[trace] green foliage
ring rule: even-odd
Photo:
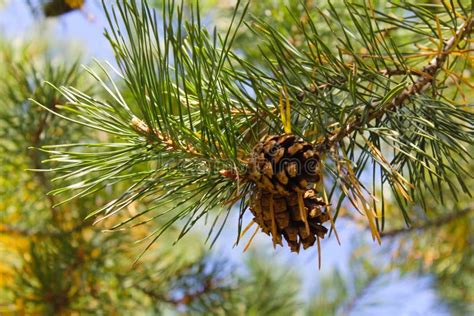
[[[373,194],[387,186],[391,187],[406,220],[410,217],[406,211],[407,189],[413,200],[425,201],[419,188],[436,186],[441,182],[447,182],[453,187],[458,180],[463,191],[468,191],[462,176],[468,174],[461,162],[469,162],[470,154],[465,145],[472,144],[472,114],[466,101],[458,107],[450,95],[459,93],[450,89],[445,84],[451,72],[460,73],[469,67],[467,58],[455,58],[424,93],[414,95],[402,106],[391,106],[418,77],[425,69],[416,69],[418,65],[427,65],[430,59],[438,53],[431,43],[448,38],[461,22],[454,17],[464,14],[469,22],[471,18],[461,5],[457,15],[439,12],[435,18],[434,12],[423,10],[423,6],[387,4],[380,9],[356,4],[344,3],[345,10],[331,6],[325,10],[315,9],[307,12],[303,19],[294,21],[298,33],[304,34],[298,50],[289,39],[291,31],[283,33],[275,29],[272,22],[259,19],[251,25],[256,37],[263,37],[263,50],[266,61],[265,68],[272,70],[272,78],[267,80],[260,70],[248,65],[249,80],[256,91],[272,91],[268,98],[275,100],[282,86],[287,87],[293,99],[304,98],[291,106],[297,126],[302,128],[301,133],[305,135],[334,135],[335,142],[345,135],[348,139],[340,143],[339,153],[334,154],[333,165],[327,164],[328,174],[334,178],[332,192],[340,196],[339,205],[354,184],[349,171],[345,177],[339,169],[349,162],[356,177],[373,170]],[[430,23],[438,18],[440,22],[437,34]],[[427,47],[427,54],[418,54],[420,46]],[[383,153],[392,151],[392,155],[384,157]],[[403,19],[397,20],[395,16],[407,16]],[[382,225],[384,211],[382,202]]]
[[[16,49],[2,43],[0,49],[0,204],[3,213],[0,228],[0,250],[6,254],[0,268],[0,312],[59,314],[84,313],[108,314],[140,312],[152,314],[289,315],[305,312],[310,315],[348,313],[381,272],[374,268],[369,259],[352,260],[349,279],[337,271],[323,279],[308,309],[299,295],[301,279],[278,264],[251,256],[243,273],[231,263],[208,252],[191,229],[201,219],[212,227],[207,239],[215,241],[229,215],[240,206],[239,228],[254,185],[245,179],[246,160],[261,135],[284,132],[280,104],[290,102],[292,132],[317,145],[324,159],[324,180],[317,190],[328,195],[335,212],[346,206],[345,197],[368,217],[374,237],[387,225],[386,236],[409,221],[422,236],[408,234],[409,252],[401,246],[400,259],[408,271],[436,272],[439,290],[452,304],[454,312],[468,313],[472,296],[471,211],[459,215],[469,204],[472,174],[466,166],[472,159],[472,67],[469,44],[472,27],[472,4],[466,1],[432,3],[372,2],[253,1],[249,6],[239,1],[212,30],[201,10],[161,0],[159,11],[149,7],[146,1],[120,1],[112,8],[105,6],[110,28],[105,32],[117,59],[117,68],[100,64],[86,68],[86,77],[69,54],[68,63],[52,57],[53,52],[37,44]],[[128,246],[137,239],[148,244],[138,249]],[[238,178],[223,177],[222,169]],[[202,6],[212,11],[214,3]],[[141,252],[141,260],[130,266]],[[32,168],[36,173],[17,171]]]
[[[55,203],[54,198],[44,199],[44,195],[52,189],[51,181],[43,174],[30,174],[22,173],[18,174],[18,170],[42,168],[42,160],[47,157],[36,150],[31,150],[30,147],[38,147],[51,142],[53,140],[70,141],[76,138],[85,137],[77,135],[78,126],[74,126],[57,118],[47,111],[37,107],[28,98],[34,97],[41,101],[47,109],[52,109],[65,100],[55,90],[43,84],[44,78],[48,78],[51,82],[58,84],[68,83],[78,85],[86,91],[91,91],[80,79],[79,62],[68,64],[53,59],[49,50],[43,45],[32,44],[24,47],[15,47],[6,43],[1,46],[2,78],[0,85],[0,93],[3,97],[0,109],[0,161],[2,168],[0,175],[1,186],[0,197],[5,206],[7,219],[10,215],[21,217],[20,227],[27,227],[35,223],[37,229],[41,230],[42,223],[34,216],[32,210],[46,209],[52,214],[60,212],[49,208]],[[17,205],[22,205],[25,209],[18,210]],[[16,219],[12,224],[18,224]],[[19,176],[12,177],[15,173]]]
[[[173,246],[172,240],[180,236],[178,227],[169,227],[167,236],[162,237],[163,245],[151,248],[137,265],[131,266],[141,250],[133,246],[133,242],[150,234],[150,227],[145,225],[114,233],[104,233],[101,226],[92,227],[89,220],[84,221],[87,211],[111,197],[107,190],[67,203],[57,203],[54,196],[44,196],[51,188],[51,174],[29,172],[24,169],[37,169],[45,157],[41,151],[30,149],[57,140],[63,142],[89,142],[100,134],[91,134],[81,126],[71,124],[51,114],[48,110],[62,111],[57,106],[65,101],[59,93],[44,81],[54,84],[69,83],[82,86],[85,91],[90,91],[89,81],[82,81],[77,62],[62,61],[59,57],[52,59],[46,45],[29,44],[16,47],[3,42],[0,52],[1,84],[0,122],[1,132],[0,144],[2,169],[0,174],[1,192],[0,250],[3,259],[0,265],[0,313],[49,314],[109,314],[141,312],[153,314],[172,313],[202,314],[211,311],[220,314],[241,314],[240,311],[251,310],[255,313],[290,309],[296,293],[296,286],[282,288],[277,305],[270,297],[266,302],[257,302],[252,291],[263,279],[269,287],[277,287],[276,282],[294,283],[294,277],[288,277],[273,270],[255,267],[262,266],[261,259],[255,259],[246,275],[234,270],[234,265],[222,257],[216,258],[205,249],[197,236],[189,236],[192,240]],[[106,221],[106,225],[115,226],[126,220],[126,216],[116,216]],[[131,216],[147,205],[128,205],[127,216]],[[30,96],[41,101],[44,108],[32,106]]]
[[[110,9],[105,6],[110,26],[106,34],[115,53],[119,67],[118,73],[131,92],[131,102],[125,101],[112,78],[105,83],[93,71],[91,75],[107,89],[112,101],[103,101],[72,88],[58,88],[67,100],[60,117],[114,136],[110,143],[52,145],[43,149],[51,155],[52,170],[70,184],[53,191],[53,194],[71,192],[71,198],[82,197],[108,186],[123,182],[132,184],[124,193],[90,215],[110,216],[135,200],[153,200],[156,206],[143,212],[153,212],[155,218],[170,214],[168,224],[154,231],[155,239],[171,224],[178,221],[184,222],[183,235],[201,218],[216,210],[212,228],[217,225],[219,217],[226,219],[233,203],[240,201],[242,214],[253,187],[245,178],[245,161],[260,135],[283,132],[278,106],[284,96],[291,105],[291,124],[295,133],[317,144],[322,154],[327,154],[325,169],[329,198],[336,206],[336,214],[346,196],[358,210],[367,215],[374,239],[384,226],[385,196],[375,197],[389,186],[407,224],[409,220],[407,205],[412,199],[426,205],[423,187],[434,188],[444,181],[456,196],[455,185],[469,195],[465,180],[468,174],[462,164],[470,159],[468,146],[472,146],[472,112],[462,100],[463,93],[459,83],[454,89],[446,86],[452,74],[460,74],[468,67],[465,38],[470,32],[473,23],[466,4],[426,11],[424,4],[416,5],[382,3],[378,6],[346,3],[308,10],[300,3],[301,16],[294,20],[295,33],[302,35],[297,45],[288,40],[289,30],[280,30],[264,19],[258,18],[246,22],[261,50],[260,59],[251,61],[241,57],[232,47],[249,5],[237,5],[230,24],[224,32],[210,31],[202,24],[199,9],[191,9],[188,17],[183,7],[164,1],[160,25],[157,12],[144,3],[124,1]],[[221,176],[220,169],[228,170],[237,175],[238,181]],[[371,173],[372,184],[361,182],[361,175]],[[135,166],[147,164],[148,168],[138,173]],[[168,205],[173,204],[164,211],[154,211],[160,205]]]

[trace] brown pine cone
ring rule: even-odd
[[[321,225],[330,218],[324,209],[326,205],[311,187],[320,180],[319,165],[320,159],[312,144],[299,139],[294,135],[284,134],[277,136],[266,136],[255,146],[251,157],[248,162],[248,168],[247,177],[255,183],[256,187],[251,198],[250,209],[254,216],[254,221],[261,227],[262,231],[272,236],[274,244],[282,244],[282,238],[286,240],[292,251],[298,252],[302,243],[304,249],[314,245],[317,237],[323,238],[328,229]]]

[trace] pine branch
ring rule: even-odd
[[[474,204],[473,204],[457,212],[454,212],[437,218],[432,220],[427,221],[424,223],[416,225],[412,225],[411,227],[407,228],[400,228],[387,231],[381,233],[381,237],[395,237],[404,234],[411,233],[415,231],[421,231],[429,229],[435,227],[440,227],[451,223],[466,216],[470,213],[474,211]]]
[[[474,22],[474,17],[471,16],[462,24],[456,32],[445,44],[441,52],[428,63],[422,70],[422,74],[414,84],[404,90],[386,105],[382,105],[380,109],[372,112],[365,118],[359,118],[355,119],[344,128],[330,136],[326,137],[324,141],[318,145],[322,148],[330,148],[334,146],[334,144],[339,142],[346,136],[360,128],[366,123],[379,118],[383,116],[386,112],[391,111],[398,107],[402,106],[410,97],[423,91],[434,79],[436,72],[442,68],[447,58],[460,41],[469,34],[471,33]]]
[[[158,293],[150,289],[145,288],[137,284],[137,289],[138,289],[150,297],[155,300],[155,303],[162,302],[173,305],[175,307],[181,307],[193,304],[193,302],[200,300],[204,296],[212,294],[212,292],[219,289],[214,285],[212,280],[204,284],[202,288],[195,291],[196,292],[185,293],[182,297],[178,298],[171,297],[169,294]]]
[[[149,144],[154,146],[159,145],[164,145],[164,150],[173,151],[183,151],[183,153],[192,155],[193,156],[202,157],[202,155],[197,152],[191,144],[187,144],[184,149],[172,139],[165,136],[157,130],[153,130],[144,122],[138,118],[134,116],[131,120],[131,124],[135,131],[142,134],[146,137]]]
[[[71,192],[71,199],[86,196],[106,187],[126,182],[128,186],[117,198],[89,215],[103,215],[98,220],[112,216],[135,200],[150,200],[154,205],[116,226],[133,225],[140,216],[153,211],[152,220],[167,215],[166,224],[153,233],[152,243],[170,226],[177,221],[183,221],[182,237],[200,219],[217,210],[211,230],[226,220],[234,204],[241,202],[240,219],[248,206],[256,184],[245,175],[247,162],[260,138],[266,135],[279,135],[288,131],[320,147],[324,179],[320,188],[337,213],[346,197],[369,219],[374,239],[383,226],[383,202],[381,221],[376,210],[377,190],[384,191],[384,185],[390,186],[407,223],[409,219],[405,205],[408,201],[425,199],[419,189],[424,186],[435,187],[444,179],[455,196],[456,180],[464,192],[470,192],[462,179],[466,172],[460,161],[469,160],[470,154],[465,144],[472,144],[471,113],[440,93],[444,80],[434,81],[437,72],[448,74],[456,66],[461,72],[466,66],[458,61],[456,47],[472,30],[472,15],[457,27],[463,12],[461,8],[456,16],[445,13],[442,20],[433,17],[434,28],[421,12],[414,10],[417,19],[387,19],[385,13],[366,6],[344,2],[338,12],[331,4],[326,10],[306,11],[305,19],[294,20],[305,44],[297,48],[276,25],[260,20],[249,26],[261,45],[260,59],[248,61],[232,46],[249,6],[239,7],[233,11],[232,24],[222,34],[216,31],[212,34],[202,25],[199,10],[193,10],[189,21],[185,21],[183,8],[165,0],[161,11],[163,26],[159,28],[156,13],[144,2],[124,1],[105,11],[111,28],[105,34],[115,52],[120,74],[131,96],[125,98],[111,76],[103,68],[107,81],[95,72],[88,70],[109,95],[104,102],[70,87],[58,88],[68,102],[56,110],[46,109],[69,121],[112,135],[110,142],[96,144],[80,143],[44,147],[58,179],[72,184],[53,190],[52,194]],[[372,162],[372,186],[361,183]],[[392,4],[393,12],[402,13],[410,10],[403,4]],[[412,50],[427,44],[428,53],[415,54]],[[433,96],[421,92],[432,86]],[[442,43],[443,36],[450,31],[449,41]],[[416,69],[432,56],[436,55],[420,70]],[[309,91],[306,98],[301,98],[301,91]],[[446,63],[448,56],[454,56],[452,63]],[[407,87],[407,77],[415,81]]]

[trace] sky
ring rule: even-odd
[[[53,42],[71,41],[84,52],[84,63],[96,58],[100,62],[113,62],[113,53],[102,33],[107,24],[98,1],[88,1],[84,12],[74,12],[57,19],[35,22],[23,0],[10,0],[0,13],[0,35],[18,41],[46,36]],[[346,274],[350,271],[352,246],[361,242],[367,244],[366,255],[379,260],[381,264],[387,264],[392,260],[387,246],[381,247],[371,241],[369,232],[348,221],[338,221],[338,231],[343,242],[340,247],[333,236],[322,242],[323,267],[318,271],[317,252],[315,246],[307,251],[302,251],[299,255],[291,253],[285,248],[278,248],[274,251],[268,236],[259,233],[249,250],[263,255],[270,262],[281,262],[304,277],[303,297],[309,300],[317,285],[321,276],[326,275],[336,268]],[[396,271],[385,274],[365,290],[361,298],[356,301],[349,315],[449,315],[447,307],[439,302],[439,298],[433,288],[433,280],[430,276],[418,277],[411,275],[401,275]],[[217,253],[226,255],[233,261],[238,263],[244,261],[246,255],[241,252],[250,233],[244,238],[242,244],[234,248],[232,246],[235,240],[237,216],[231,216],[223,233],[214,248]],[[205,227],[201,226],[196,228],[205,231]],[[249,217],[244,221],[244,225],[250,221]]]

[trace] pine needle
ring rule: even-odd
[[[292,132],[291,121],[291,106],[290,101],[288,96],[288,92],[286,86],[285,87],[282,92],[281,90],[280,93],[279,98],[279,102],[281,118],[284,128],[285,133],[291,134],[290,133]],[[283,95],[285,95],[285,105],[283,102]]]
[[[305,228],[309,236],[310,232],[309,223],[308,224],[307,218],[304,207],[303,192],[299,191],[297,192],[298,200],[298,204],[300,215],[305,225]]]
[[[244,248],[243,253],[245,253],[247,251],[254,239],[254,238],[259,230],[259,227],[257,226],[254,232],[248,242]]]
[[[252,226],[255,224],[255,221],[251,220],[253,221],[249,222],[249,223],[242,232],[240,236],[240,238],[244,238],[243,237],[246,233],[251,227]]]
[[[234,243],[234,247],[236,247],[240,239],[244,238],[243,237],[246,233],[253,225],[254,223],[255,225],[255,221],[252,220],[252,221],[248,223],[248,224],[241,233],[239,239]]]
[[[320,240],[319,236],[316,236],[317,240],[318,256],[318,268],[320,271],[322,264],[322,258],[321,247]]]
[[[338,233],[336,229],[332,214],[331,215],[330,205],[325,188],[324,186],[323,189],[323,195],[324,201],[326,204],[326,210],[329,217],[330,222],[332,230],[333,230],[337,241],[340,246],[341,244],[340,239],[338,235]]]

